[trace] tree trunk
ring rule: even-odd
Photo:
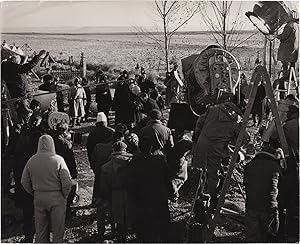
[[[168,37],[166,23],[166,19],[164,16],[163,20],[164,34],[165,49],[165,53],[166,69],[167,73],[169,70],[169,64],[168,49],[169,48],[168,41]]]
[[[225,50],[227,50],[226,35],[226,22],[227,12],[226,14],[227,8],[227,1],[225,1],[221,4],[223,4],[222,8],[223,6],[222,12],[223,10],[223,46]]]

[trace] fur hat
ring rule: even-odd
[[[116,152],[121,152],[126,150],[127,146],[124,142],[120,141],[118,141],[114,143],[113,146],[113,150]]]

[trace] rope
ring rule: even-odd
[[[74,89],[73,87],[69,87],[71,88],[66,88],[51,92],[47,92],[40,94],[33,94],[35,95],[29,94],[22,97],[9,99],[4,101],[1,101],[2,104],[7,104],[16,102],[24,100],[30,98],[40,96],[57,93],[59,92],[68,91]],[[134,82],[134,79],[132,78],[128,79],[114,81],[104,82],[99,84],[95,84],[91,86],[93,87],[101,86],[109,84],[113,84],[130,81]],[[84,85],[86,86],[81,86],[82,88],[86,87],[90,87],[90,85]]]

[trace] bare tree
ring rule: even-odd
[[[157,24],[156,26],[156,30],[151,32],[144,29],[140,27],[136,28],[142,34],[153,40],[164,49],[164,53],[166,66],[166,70],[169,71],[169,57],[170,45],[172,37],[180,28],[187,24],[190,19],[194,16],[199,9],[199,3],[191,1],[173,1],[165,0],[161,1],[155,0],[155,8],[157,11],[160,21],[162,21],[162,26],[163,30],[161,30]],[[162,33],[162,35],[158,34]]]
[[[239,35],[238,31],[243,30],[244,22],[243,20],[244,16],[241,10],[241,1],[237,9],[237,10],[233,12],[233,1],[211,1],[207,2],[204,2],[200,9],[200,12],[203,19],[210,31],[212,31],[212,35],[217,44],[223,48],[229,51],[233,50],[245,42],[257,33],[255,33],[243,38]],[[239,4],[236,1],[235,4]]]

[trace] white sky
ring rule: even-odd
[[[41,28],[49,27],[53,28],[88,27],[122,27],[145,26],[152,26],[156,23],[155,19],[157,15],[154,5],[154,1],[130,0],[118,1],[114,0],[106,1],[51,1],[0,1],[0,11],[2,31],[19,31],[25,28],[27,31],[34,30],[34,28]],[[199,14],[194,17],[182,30],[195,30],[200,31],[207,30]],[[242,1],[242,8],[243,16],[246,11],[251,11],[255,2],[251,1]],[[244,29],[253,29],[253,25],[245,18]],[[236,12],[240,2],[234,2]]]

